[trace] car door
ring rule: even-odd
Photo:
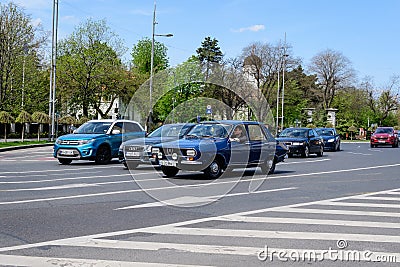
[[[110,132],[109,133],[109,141],[111,146],[112,154],[113,155],[117,155],[118,153],[119,146],[120,146],[122,142],[122,138],[123,124],[122,122],[116,122],[112,127]]]
[[[248,134],[246,129],[243,124],[241,124],[235,126],[230,135],[230,140],[232,140],[233,135],[236,127],[241,127],[242,129],[243,137],[245,136],[247,138],[242,138],[240,141],[230,141],[231,153],[230,165],[238,165],[242,166],[247,165],[249,159],[250,145],[248,141]]]
[[[313,129],[309,129],[308,133],[308,137],[310,146],[310,151],[311,153],[315,153],[320,151],[320,137]]]
[[[249,124],[248,126],[247,124],[249,136],[250,151],[249,158],[249,163],[254,163],[263,162],[267,160],[268,155],[267,151],[271,150],[271,151],[275,151],[274,150],[272,146],[272,150],[270,149],[272,144],[273,147],[276,143],[270,144],[268,139],[264,132],[259,124]]]

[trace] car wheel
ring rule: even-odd
[[[372,144],[371,145],[370,143],[370,147],[373,148],[376,146]]]
[[[98,164],[106,164],[110,162],[111,160],[111,151],[109,147],[105,145],[103,145],[98,148],[95,158],[95,162]]]
[[[261,164],[261,169],[263,174],[273,174],[275,172],[276,164],[276,160],[274,157],[274,160],[271,160],[267,162],[262,165]]]
[[[131,170],[132,170],[136,169],[139,164],[138,162],[132,162],[128,161],[126,164],[127,164],[127,168]]]
[[[60,158],[58,158],[59,163],[63,165],[69,165],[72,161],[72,159]]]
[[[340,145],[341,147],[341,143],[339,141],[336,151],[340,151],[341,149]]]
[[[320,149],[321,150],[317,153],[316,153],[318,157],[322,157],[324,152],[323,146],[321,146]]]
[[[309,148],[307,145],[304,149],[303,153],[302,154],[303,157],[308,158],[310,154],[309,149]]]
[[[179,171],[179,169],[175,167],[165,166],[161,166],[161,170],[166,177],[174,177]]]
[[[218,178],[222,173],[222,165],[219,160],[215,159],[214,159],[208,167],[204,170],[204,174],[208,177],[214,179]]]
[[[288,155],[288,158],[292,158],[293,156],[294,155],[290,153],[286,154]]]

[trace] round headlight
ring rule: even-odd
[[[177,160],[178,158],[178,157],[177,153],[173,153],[172,156],[172,157],[173,160]]]

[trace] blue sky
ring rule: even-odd
[[[311,58],[319,52],[329,49],[342,52],[352,63],[360,79],[366,76],[371,76],[378,87],[386,86],[393,75],[400,75],[400,54],[398,50],[400,45],[399,22],[400,0],[337,0],[333,1],[321,0],[288,0],[284,1],[256,0],[157,0],[157,34],[174,33],[172,38],[158,37],[157,41],[164,43],[167,47],[171,66],[177,65],[191,56],[207,35],[218,40],[225,57],[235,57],[241,54],[243,48],[256,41],[275,44],[285,38],[292,47],[293,56],[301,58],[305,68],[309,63]],[[101,19],[105,18],[111,29],[123,39],[128,50],[127,59],[134,44],[144,37],[151,37],[154,0],[59,0],[59,40],[71,34],[78,24],[88,18]],[[26,13],[31,15],[33,24],[40,22],[45,30],[51,30],[52,20],[52,0],[13,0],[19,5],[24,7]]]

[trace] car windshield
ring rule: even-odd
[[[195,126],[191,130],[188,134],[189,136],[204,137],[215,137],[226,138],[231,130],[233,125],[225,124],[209,123],[211,124],[199,124]]]
[[[105,134],[111,125],[113,123],[109,122],[86,122],[77,129],[74,133],[79,134]]]
[[[279,137],[287,137],[302,138],[306,137],[306,135],[308,131],[308,129],[290,129],[288,128],[284,130],[279,134]]]
[[[334,136],[334,131],[330,129],[317,129],[316,132],[321,136]]]
[[[374,133],[381,134],[383,133],[390,134],[392,133],[392,129],[388,128],[377,128],[376,132]]]
[[[158,128],[148,135],[148,137],[181,137],[186,134],[187,131],[189,127],[188,125],[181,124],[183,125],[164,125]]]

